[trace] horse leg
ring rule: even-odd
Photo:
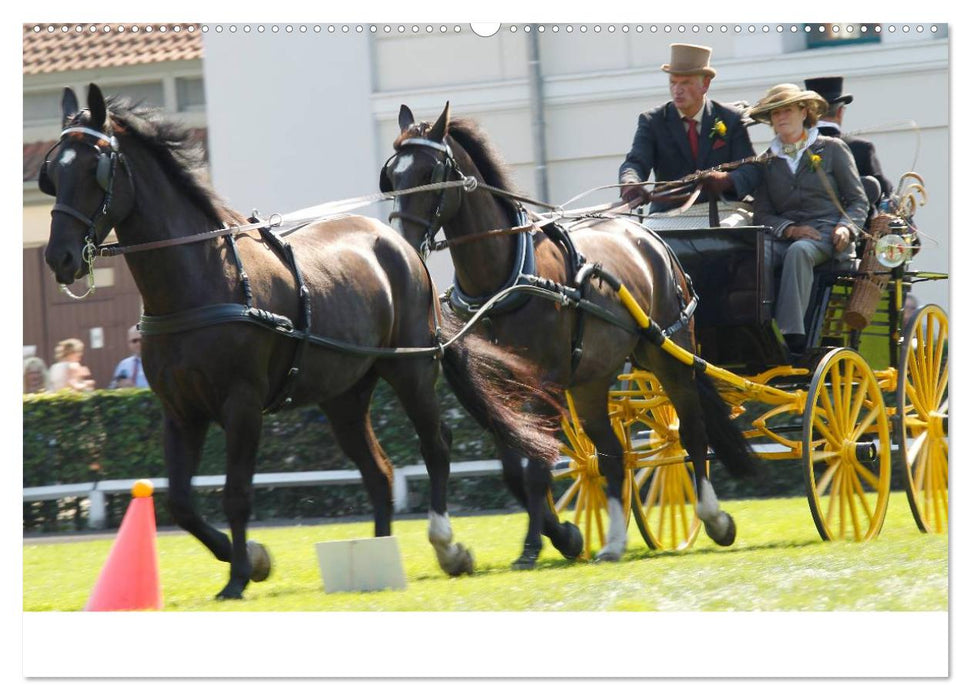
[[[721,509],[713,487],[705,470],[708,453],[708,438],[701,399],[694,378],[695,369],[677,361],[656,347],[651,366],[668,396],[679,418],[679,431],[682,444],[694,466],[694,484],[696,495],[696,513],[704,524],[706,532],[711,539],[721,546],[731,545],[735,541],[736,529],[734,521],[730,515]]]
[[[219,561],[229,562],[231,558],[231,543],[229,537],[206,522],[197,511],[192,501],[191,479],[198,468],[202,448],[209,424],[208,420],[201,419],[196,422],[185,422],[166,412],[163,421],[163,449],[169,482],[167,503],[170,513],[177,525],[191,534],[210,550]]]
[[[624,450],[610,423],[607,400],[612,379],[571,389],[575,407],[585,432],[596,448],[600,474],[606,478],[607,507],[609,520],[606,544],[596,555],[596,561],[619,561],[626,550],[628,524],[623,507],[624,467]]]
[[[240,599],[252,575],[255,581],[266,577],[261,571],[254,572],[254,567],[250,560],[251,550],[255,558],[266,553],[265,548],[255,543],[249,546],[246,539],[247,525],[252,509],[253,490],[252,483],[263,420],[260,397],[242,392],[234,392],[224,404],[222,419],[226,437],[226,480],[223,496],[223,506],[230,529],[232,543],[229,582],[217,595],[217,599]]]
[[[342,395],[320,404],[332,427],[337,441],[342,450],[357,466],[374,512],[374,537],[390,536],[392,517],[392,467],[374,433],[370,418],[369,407],[372,394],[379,376],[373,371],[367,374],[355,385]]]
[[[550,538],[551,543],[567,559],[575,559],[583,550],[583,537],[578,527],[569,521],[560,522],[556,513],[549,505],[544,492],[542,501],[545,507],[542,516],[542,534]],[[521,505],[528,510],[527,494],[525,483],[525,472],[522,454],[508,447],[496,438],[495,442],[502,467],[502,478],[507,487]],[[535,556],[525,558],[521,556],[515,564],[516,568],[533,568],[528,565],[530,558],[534,564],[540,550],[536,549]],[[537,484],[538,488],[542,488],[542,484]]]
[[[386,374],[385,378],[393,388],[418,435],[421,453],[429,476],[430,490],[430,509],[428,515],[428,538],[434,549],[440,568],[450,576],[474,573],[474,559],[470,550],[460,543],[452,542],[453,534],[447,510],[447,490],[450,468],[451,431],[441,419],[440,407],[435,389],[438,367],[437,362],[418,361],[407,363],[398,361]]]

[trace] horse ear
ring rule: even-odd
[[[400,107],[398,118],[398,124],[402,133],[406,131],[411,126],[414,124],[414,117],[409,107],[403,104]]]
[[[62,128],[66,127],[73,116],[77,114],[79,110],[78,100],[74,91],[69,87],[65,87],[62,96],[61,104],[62,112]]]
[[[87,101],[91,116],[91,124],[92,128],[103,129],[107,118],[107,110],[104,97],[99,87],[95,83],[90,83],[88,90],[88,97]]]
[[[446,102],[445,108],[427,136],[429,139],[444,142],[444,140],[448,130],[450,115],[450,103]]]

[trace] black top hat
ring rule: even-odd
[[[832,76],[807,79],[804,81],[806,89],[814,91],[824,98],[830,105],[842,103],[843,104],[849,104],[854,100],[851,94],[842,95],[843,76]]]

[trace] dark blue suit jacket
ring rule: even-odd
[[[672,101],[639,115],[637,128],[631,149],[619,171],[619,182],[636,182],[649,180],[652,169],[658,181],[678,180],[697,171],[755,156],[747,130],[742,121],[742,113],[737,108],[706,99],[699,137],[699,152],[697,162],[692,157],[687,134],[679,113]],[[761,180],[761,170],[757,164],[747,164],[730,172],[734,191],[725,193],[726,198],[742,198],[756,190]],[[710,136],[716,118],[726,125],[726,134],[722,137]],[[678,203],[652,203],[649,211],[661,211],[677,207]],[[704,192],[698,202],[708,201]]]

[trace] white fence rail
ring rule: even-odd
[[[44,501],[75,497],[88,498],[89,504],[88,526],[97,530],[106,526],[107,518],[105,497],[109,494],[129,493],[137,479],[116,479],[94,482],[29,487],[23,488],[23,502]],[[296,472],[268,473],[255,473],[253,482],[254,488],[265,488],[353,484],[362,482],[359,471],[349,469]],[[393,473],[392,494],[395,512],[401,512],[407,509],[408,480],[428,479],[426,467],[422,464],[395,469]],[[501,464],[496,459],[452,463],[451,477],[481,476],[501,473]],[[191,480],[196,489],[222,489],[225,484],[225,475],[198,475]],[[164,478],[153,478],[154,491],[160,492],[168,490],[168,480]]]

